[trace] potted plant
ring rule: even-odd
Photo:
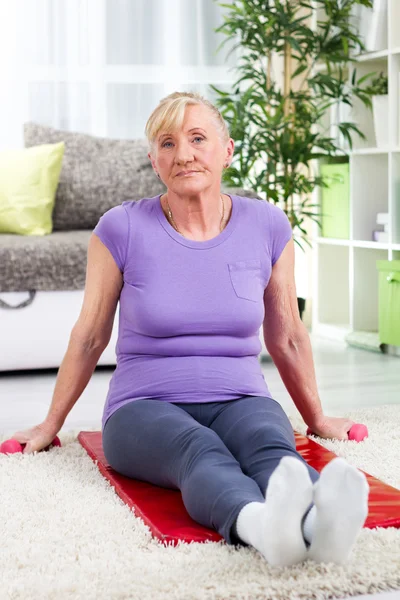
[[[232,187],[252,188],[263,199],[276,203],[285,211],[293,228],[295,242],[304,249],[304,244],[310,245],[306,227],[308,219],[319,223],[320,210],[318,205],[313,203],[312,192],[316,186],[328,187],[316,168],[316,159],[346,154],[336,139],[329,136],[320,123],[333,105],[342,102],[350,106],[356,96],[370,108],[370,91],[360,85],[373,74],[367,74],[357,80],[356,69],[349,81],[348,67],[365,48],[353,25],[352,10],[356,5],[372,6],[371,0],[301,0],[272,0],[264,2],[257,0],[235,0],[231,4],[217,3],[227,9],[223,24],[215,30],[226,35],[221,47],[229,40],[237,41],[233,49],[240,45],[242,54],[235,69],[239,74],[230,93],[211,85],[217,96],[215,102],[230,127],[231,136],[236,143],[231,167],[225,171],[223,182]],[[353,134],[366,138],[354,122],[340,122],[337,126],[351,148]],[[317,28],[312,27],[311,20],[317,7],[320,17]]]
[[[389,121],[388,116],[389,106],[388,83],[388,75],[382,72],[378,76],[372,79],[370,86],[365,88],[372,97],[373,114],[375,135],[377,147],[387,147],[389,143]]]

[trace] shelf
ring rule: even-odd
[[[383,49],[385,50],[380,50],[378,51],[361,54],[354,57],[357,62],[364,62],[373,61],[379,59],[383,59],[387,58],[390,53],[391,52],[387,49]]]
[[[385,242],[386,243],[380,242],[369,241],[359,240],[353,240],[352,243],[353,247],[360,248],[384,250],[388,250],[389,248],[389,243]]]
[[[346,240],[330,238],[318,237],[317,236],[316,241],[319,244],[325,245],[340,246],[371,249],[387,250],[391,247],[396,250],[400,250],[400,244],[392,244],[390,247],[389,243],[377,242],[365,240]]]
[[[330,245],[343,246],[347,246],[351,245],[349,240],[332,238],[321,237],[317,237],[316,239],[317,243],[321,244]]]
[[[400,146],[389,146],[386,148],[361,148],[347,151],[349,155],[371,155],[377,154],[400,153]]]
[[[391,151],[389,147],[387,148],[365,148],[355,149],[351,151],[349,151],[349,155],[368,155],[383,154],[387,154]],[[400,152],[400,147],[399,150]]]

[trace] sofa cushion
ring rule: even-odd
[[[35,290],[41,291],[72,290],[79,290],[84,288],[85,284],[88,242],[92,232],[91,230],[79,230],[68,232],[54,232],[46,236],[24,236],[9,234],[0,234],[0,292],[5,292]]]
[[[45,144],[30,148],[14,149],[0,152],[0,233],[9,233],[25,235],[46,235],[52,232],[52,216],[64,151],[64,142],[53,144]]]
[[[154,196],[165,191],[165,187],[155,174],[148,156],[147,139],[119,140],[97,137],[87,134],[64,131],[32,122],[24,123],[24,141],[26,147],[63,141],[65,142],[65,151],[53,215],[53,230],[93,229],[100,218],[107,210],[128,200]]]

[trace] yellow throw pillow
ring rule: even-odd
[[[24,235],[45,235],[52,232],[52,216],[64,152],[64,141],[53,144],[46,144],[23,149],[10,150],[0,152],[0,233],[12,233]]]

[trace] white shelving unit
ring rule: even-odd
[[[384,72],[388,74],[389,88],[389,145],[385,148],[377,147],[373,123],[373,113],[362,105],[357,99],[354,103],[353,118],[366,136],[366,141],[353,135],[353,149],[349,154],[350,178],[350,232],[348,240],[321,237],[319,229],[315,225],[314,236],[312,332],[332,339],[343,340],[351,331],[378,332],[378,273],[375,261],[400,259],[400,83],[400,0],[387,0],[387,47],[359,56],[356,63],[349,68],[349,81],[355,67],[358,77],[371,72]],[[389,239],[387,243],[372,242],[372,233],[376,227],[376,215],[382,212],[389,213]],[[321,192],[317,190],[315,199],[319,200]]]

